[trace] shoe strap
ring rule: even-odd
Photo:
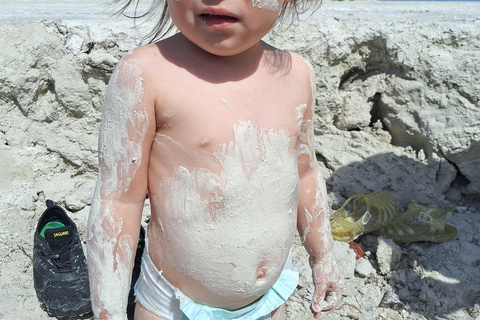
[[[57,272],[70,272],[72,265],[71,263],[79,257],[71,257],[71,247],[74,239],[73,232],[73,226],[70,225],[62,228],[50,229],[45,230],[45,238],[48,245],[47,250],[44,254],[50,258],[52,263],[58,268]]]

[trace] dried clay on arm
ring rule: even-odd
[[[103,107],[99,138],[99,172],[88,224],[88,257],[90,284],[95,318],[110,319],[126,319],[126,310],[135,246],[138,237],[142,203],[138,199],[144,199],[146,190],[146,182],[136,182],[142,180],[148,160],[141,154],[149,126],[149,116],[142,104],[143,91],[140,70],[136,61],[123,59],[116,68],[110,80]],[[139,186],[138,191],[131,191]]]
[[[301,191],[298,209],[298,230],[305,247],[310,256],[310,263],[315,289],[312,301],[312,309],[315,314],[333,309],[339,301],[342,288],[340,283],[341,279],[337,271],[336,263],[333,253],[333,240],[330,227],[330,217],[328,207],[326,185],[317,165],[313,139],[313,120],[315,89],[315,80],[313,70],[310,64],[306,62],[310,69],[312,92],[312,102],[309,107],[298,108],[301,133],[298,151]]]

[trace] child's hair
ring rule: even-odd
[[[116,14],[120,14],[135,20],[140,19],[144,19],[147,21],[158,21],[145,38],[149,39],[149,43],[156,41],[168,34],[174,27],[174,25],[170,18],[167,2],[166,0],[150,0],[151,2],[150,7],[143,13],[139,11],[139,4],[145,2],[145,0],[113,0],[114,4],[118,4],[118,9],[116,10]],[[292,0],[292,1],[283,5],[276,24],[278,26],[284,25],[287,20],[289,26],[298,19],[299,15],[308,11],[314,12],[319,9],[323,2],[323,0]],[[127,12],[132,9],[133,13],[129,13]]]

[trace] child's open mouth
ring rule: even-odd
[[[227,26],[238,21],[238,19],[234,17],[225,15],[209,14],[202,14],[200,15],[206,25],[211,26],[215,26],[219,27],[223,26]]]

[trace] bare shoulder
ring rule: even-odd
[[[156,108],[159,96],[163,95],[163,89],[168,80],[165,76],[165,60],[160,53],[157,44],[148,44],[134,49],[121,58],[116,68],[116,75],[117,86],[121,87],[137,88],[142,94],[142,101],[144,105]]]
[[[310,90],[314,82],[315,82],[313,68],[310,62],[302,56],[296,53],[282,50],[266,44],[267,48],[268,56],[267,60],[271,63],[279,73],[283,75],[283,80],[287,80],[290,84],[294,83],[295,87],[300,86],[304,86]]]
[[[313,103],[313,99],[315,88],[315,77],[312,65],[307,59],[298,54],[289,52],[290,61],[290,65],[288,74],[290,78],[290,83],[294,82],[294,87],[298,88],[304,98],[307,98],[305,102],[309,107]]]
[[[298,54],[294,53],[290,53],[292,64],[292,71],[294,72],[305,81],[312,82],[314,81],[314,74],[313,67],[309,60]]]
[[[157,69],[160,62],[161,57],[155,44],[150,44],[135,48],[127,54],[120,60],[119,65],[126,64],[136,65],[136,66],[142,74],[142,78],[150,76]]]

